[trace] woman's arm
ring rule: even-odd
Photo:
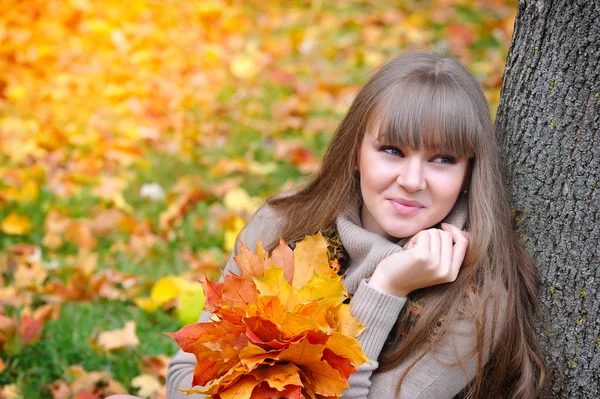
[[[395,391],[402,376],[405,372],[423,352],[417,353],[393,369],[382,373],[375,374],[372,378],[372,387],[367,398],[374,399],[397,397],[403,399],[450,399],[463,390],[476,375],[478,368],[478,362],[475,350],[477,330],[473,321],[465,317],[460,319],[450,326],[446,338],[435,348],[423,356],[410,370],[402,382],[402,388],[399,396],[395,395]],[[481,361],[482,368],[488,360],[491,338],[493,306],[489,305],[486,311],[486,332],[483,342],[483,349]],[[502,329],[502,322],[504,318],[504,311],[501,305],[494,335],[494,345],[499,344],[498,339]]]
[[[378,357],[389,334],[395,324],[399,314],[406,302],[406,298],[389,295],[379,291],[369,286],[366,281],[362,281],[350,302],[351,313],[367,328],[361,334],[358,339],[370,363],[359,366],[356,373],[351,374],[349,380],[350,387],[344,391],[342,398],[349,399],[367,398],[370,391],[372,374],[378,367]],[[388,396],[381,396],[377,399],[381,399]]]

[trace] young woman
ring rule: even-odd
[[[290,244],[321,230],[335,250],[347,269],[344,284],[352,295],[351,310],[367,329],[358,338],[371,363],[362,366],[351,377],[343,398],[451,398],[460,393],[469,397],[535,398],[544,378],[544,365],[536,341],[532,318],[537,306],[538,281],[535,267],[513,232],[511,215],[502,181],[499,152],[484,95],[474,78],[456,61],[431,52],[418,51],[402,54],[378,70],[358,94],[328,147],[320,170],[308,184],[292,193],[268,199],[238,238],[252,249],[261,238],[267,249],[274,249],[280,235]],[[184,397],[175,388],[190,388],[195,356],[179,351],[170,364],[167,379],[169,398]],[[236,272],[240,271],[231,258],[226,267]]]

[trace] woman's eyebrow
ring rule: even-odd
[[[376,135],[378,136],[373,136],[372,140],[373,142],[382,143],[389,143],[389,142],[385,136],[381,135]]]

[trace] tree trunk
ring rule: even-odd
[[[542,317],[538,325],[538,339],[543,349],[548,368],[548,379],[542,396],[557,398],[600,398],[600,133],[600,0],[519,0],[514,33],[507,61],[496,124],[506,166],[506,173],[518,231],[538,267],[541,278]]]

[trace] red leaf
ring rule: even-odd
[[[215,322],[197,323],[186,326],[174,333],[165,333],[175,339],[183,351],[193,353],[194,344],[215,341],[227,342],[233,340],[245,331],[245,326],[233,324],[225,320]]]
[[[43,321],[25,317],[21,321],[19,328],[19,334],[21,337],[23,344],[28,344],[38,339],[43,326]]]
[[[319,331],[311,330],[313,331],[308,331],[306,334],[306,338],[310,344],[315,345],[324,345],[327,341],[329,337],[325,332]]]
[[[287,399],[305,399],[304,395],[302,393],[302,388],[303,387],[290,385],[282,392],[280,397],[283,397]]]
[[[283,391],[278,391],[277,389],[269,387],[267,383],[261,383],[261,385],[257,386],[252,393],[252,399],[278,399],[282,398],[291,399],[306,399],[302,394],[302,386],[294,385],[287,385]]]
[[[210,381],[220,377],[227,373],[233,366],[239,362],[238,350],[229,345],[225,344],[221,347],[212,350],[201,344],[194,345],[194,352],[197,363],[194,370],[193,377],[192,386],[204,386]]]
[[[206,300],[205,303],[205,310],[212,313],[215,311],[215,305],[220,305],[222,300],[222,283],[211,282],[206,275],[204,280],[199,280],[200,284],[202,285]]]
[[[194,371],[193,375],[192,386],[203,386],[212,380],[219,376],[218,369],[223,365],[222,361],[206,359],[198,359]]]
[[[326,361],[331,367],[339,372],[341,377],[347,380],[350,374],[356,371],[356,369],[348,358],[336,355],[334,352],[327,348],[324,348],[322,360]]]
[[[244,321],[247,327],[246,334],[251,341],[261,346],[265,346],[268,348],[280,349],[288,346],[290,342],[282,342],[282,334],[277,325],[268,320],[264,320],[258,317],[253,317],[245,320]]]
[[[244,279],[232,274],[230,275],[225,275],[222,290],[222,300],[229,305],[238,306],[246,306],[255,301],[257,297],[257,292],[253,281]]]
[[[269,387],[267,383],[263,383],[256,387],[255,387],[252,393],[252,399],[278,399],[286,396],[282,396],[281,392],[273,388]]]

